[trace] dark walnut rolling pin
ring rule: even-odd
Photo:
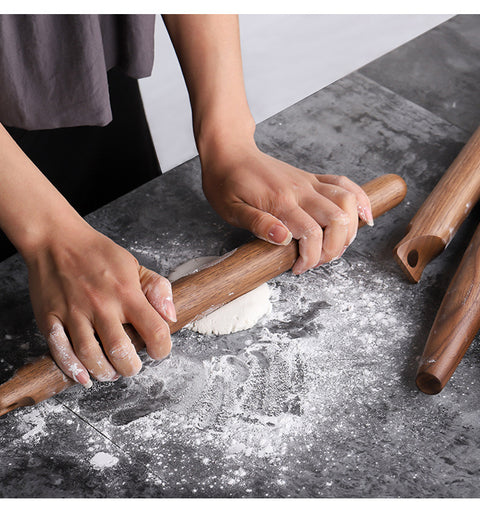
[[[248,292],[265,282],[290,269],[298,257],[298,242],[292,241],[288,246],[278,246],[257,239],[224,255],[213,265],[173,282],[172,287],[178,322],[170,324],[170,332],[174,333],[196,318],[214,310]],[[46,355],[35,362],[22,367],[7,382],[0,386],[0,416],[22,406],[32,405],[51,397],[76,383],[65,376],[55,363],[50,355]],[[377,217],[399,204],[405,197],[407,188],[403,179],[393,174],[387,174],[362,185],[371,202],[373,216]],[[125,325],[126,330],[138,350],[145,346],[131,325]]]
[[[418,388],[426,394],[437,394],[443,389],[454,372],[480,328],[480,225],[479,225],[445,294],[428,337],[417,373],[416,382]]]
[[[451,240],[480,197],[480,128],[478,128],[420,208],[408,226],[406,235],[395,248],[394,255],[396,260],[411,282],[418,282],[426,265],[444,250]]]

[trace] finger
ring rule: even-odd
[[[341,215],[333,217],[324,229],[324,242],[322,252],[319,263],[317,265],[323,264],[339,258],[344,252],[346,248],[346,242],[348,231],[348,226],[349,218],[343,211],[343,216]]]
[[[328,262],[337,258],[344,252],[346,244],[350,220],[348,214],[332,201],[325,197],[319,196],[310,198],[308,202],[304,203],[307,211],[313,215],[314,219],[323,229],[323,242],[321,255],[318,261],[313,267],[316,267],[321,264]],[[356,215],[354,219],[358,219]]]
[[[271,214],[258,209],[239,201],[236,205],[235,220],[237,225],[250,231],[257,237],[268,242],[279,245],[285,245],[289,244],[292,238],[292,234],[288,227],[280,220]]]
[[[75,354],[62,323],[57,317],[52,315],[49,319],[48,326],[49,330],[46,337],[49,348],[53,358],[59,367],[68,377],[81,384],[86,388],[90,388],[92,384],[88,371]]]
[[[119,378],[119,374],[108,360],[102,348],[95,335],[94,329],[91,322],[86,318],[76,318],[69,323],[69,331],[72,344],[76,354],[93,377],[99,381],[104,382],[114,381]]]
[[[128,320],[144,341],[148,355],[154,359],[159,360],[165,358],[170,353],[171,347],[171,339],[169,327],[152,305],[143,297],[136,302],[126,314]]]
[[[94,323],[98,335],[101,341],[106,355],[117,372],[123,376],[128,377],[135,375],[140,371],[142,364],[138,355],[132,342],[124,330],[120,319],[115,317],[102,315],[97,318]]]
[[[171,284],[169,280],[150,270],[140,265],[139,270],[139,276],[142,290],[147,299],[156,311],[164,318],[173,322],[177,321],[175,306],[174,305]]]
[[[349,246],[355,238],[358,230],[358,220],[357,203],[355,194],[340,187],[328,184],[318,183],[316,188],[317,192],[334,203],[336,205],[342,209],[349,217],[349,222],[346,241],[343,246]]]
[[[285,224],[290,230],[294,238],[298,240],[299,246],[299,256],[291,271],[295,274],[300,274],[315,266],[319,261],[321,256],[323,240],[323,232],[318,222],[314,219],[300,207],[296,206],[285,212]]]
[[[339,186],[355,194],[357,201],[357,211],[358,215],[364,222],[370,226],[373,226],[374,224],[370,201],[366,193],[361,187],[345,176],[331,175],[316,175],[317,180],[321,183],[327,183]]]

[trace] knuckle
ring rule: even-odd
[[[276,212],[280,214],[286,214],[295,207],[297,203],[291,194],[282,191],[276,193],[273,197],[269,208],[271,213],[275,213]]]
[[[138,285],[129,278],[122,281],[117,280],[113,280],[110,284],[111,293],[115,293],[109,298],[103,298],[103,304],[115,304],[114,300],[127,300],[134,296],[138,290]]]
[[[149,335],[145,340],[145,344],[148,346],[160,347],[164,345],[164,343],[170,341],[170,333],[167,324],[163,322],[160,326],[153,328],[149,334]]]
[[[323,231],[321,227],[318,225],[313,225],[311,226],[307,226],[302,233],[301,239],[302,238],[303,239],[310,240],[308,239],[314,240],[318,240],[322,239],[323,235]]]
[[[349,225],[350,221],[350,219],[349,214],[342,210],[338,210],[333,213],[332,214],[330,218],[331,223],[337,224],[338,225],[345,226]]]
[[[85,340],[74,343],[75,352],[80,361],[87,361],[91,359],[98,353],[100,349],[98,341],[93,339],[91,340]]]
[[[95,305],[92,309],[93,319],[94,326],[98,324],[102,326],[106,326],[116,318],[118,314],[118,305],[112,303],[105,301],[101,304]]]
[[[343,203],[348,206],[352,205],[356,207],[357,203],[355,194],[347,190],[343,190],[340,194],[340,198]]]
[[[107,301],[104,294],[95,289],[88,289],[86,296],[88,303],[95,313],[103,314],[107,312],[107,308],[106,307]]]
[[[261,233],[261,228],[265,219],[265,215],[264,213],[255,211],[251,216],[250,219],[250,224],[251,228],[254,232],[255,233]]]
[[[117,373],[111,366],[106,364],[105,361],[98,360],[95,368],[88,368],[89,373],[97,380],[101,382],[110,382],[116,379]]]
[[[114,344],[110,344],[107,349],[108,355],[114,360],[118,361],[122,361],[129,360],[135,352],[132,343],[130,342],[121,341]]]
[[[90,282],[84,282],[82,286],[85,296],[89,303],[100,302],[104,299],[103,298],[101,290]]]
[[[160,275],[157,275],[155,279],[155,283],[158,287],[169,288],[167,289],[171,288],[171,282],[166,278]]]
[[[160,324],[153,329],[152,333],[154,337],[158,340],[162,340],[166,338],[170,333],[168,325],[162,320]]]
[[[84,312],[80,306],[80,305],[75,304],[71,304],[66,310],[65,319],[66,322],[70,324],[75,324],[82,315],[84,315]]]
[[[137,354],[131,341],[127,340],[118,340],[113,344],[111,344],[106,347],[106,352],[118,373],[125,377],[129,377],[135,375],[140,371],[142,364],[140,359]]]
[[[59,321],[54,321],[49,324],[45,333],[47,340],[50,344],[54,346],[58,346],[63,345],[66,340],[66,334],[63,326]]]

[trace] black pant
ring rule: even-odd
[[[7,128],[10,134],[26,154],[81,215],[85,215],[161,174],[144,111],[137,80],[128,77],[120,71],[113,69],[108,72],[111,105],[113,116],[112,122],[104,127],[88,126],[43,130],[28,131],[16,128]],[[0,261],[15,253],[15,249],[0,230]]]

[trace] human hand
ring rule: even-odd
[[[121,376],[134,376],[141,368],[141,361],[131,341],[122,325],[130,322],[145,343],[147,352],[153,359],[161,359],[168,355],[171,345],[169,328],[165,320],[176,321],[175,309],[173,304],[171,286],[168,280],[138,264],[137,260],[126,250],[92,228],[82,220],[67,232],[56,232],[45,245],[24,257],[28,267],[31,300],[39,329],[46,338],[52,355],[57,364],[67,376],[87,387],[91,386],[90,375],[100,381],[112,381]]]
[[[236,226],[248,229],[259,238],[276,244],[287,245],[292,237],[298,240],[300,256],[293,267],[293,273],[298,274],[340,257],[355,238],[357,231],[359,217],[370,225],[374,224],[369,200],[362,188],[344,176],[310,174],[263,153],[255,145],[234,148],[231,153],[218,153],[210,158],[202,157],[202,171],[204,193],[212,206],[226,221]]]

